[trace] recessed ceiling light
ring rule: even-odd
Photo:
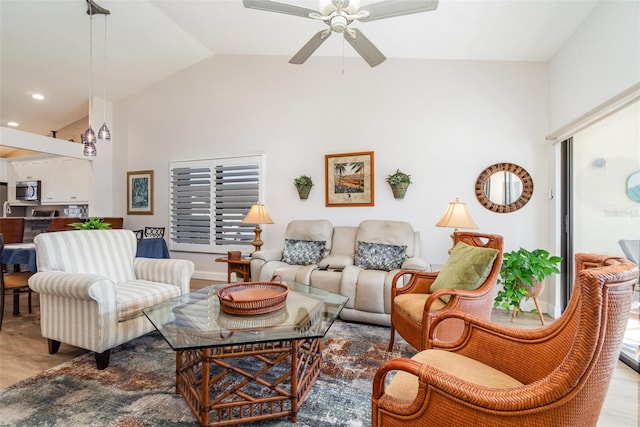
[[[6,123],[8,124],[7,125],[12,127],[16,127],[19,126],[19,123],[11,121]]]
[[[44,100],[45,98],[42,94],[36,93],[35,92],[32,96],[33,99],[38,100]]]

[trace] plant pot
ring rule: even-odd
[[[299,196],[300,199],[308,199],[309,194],[312,186],[296,186]]]
[[[543,292],[545,285],[544,281],[540,282],[534,281],[534,285],[530,286],[519,284],[519,287],[523,287],[527,292],[529,298],[537,297]]]
[[[407,190],[409,183],[399,183],[395,184],[390,184],[394,197],[394,198],[399,199],[403,199]]]

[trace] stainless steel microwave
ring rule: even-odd
[[[20,181],[16,183],[16,200],[27,201],[39,201],[41,198],[41,181]]]

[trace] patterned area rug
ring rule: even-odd
[[[97,371],[92,353],[83,355],[0,391],[0,426],[111,426],[122,427],[145,426],[197,426],[197,421],[182,397],[175,394],[175,354],[158,333],[150,333],[112,350],[110,365],[106,370]],[[370,425],[372,379],[378,367],[385,361],[395,357],[412,355],[415,351],[400,339],[392,353],[387,352],[389,328],[336,321],[323,342],[323,367],[322,372],[298,413],[297,423],[293,423],[287,418],[251,423],[250,426],[342,426],[357,427]]]

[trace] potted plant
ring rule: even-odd
[[[403,199],[408,187],[411,182],[410,175],[403,173],[398,168],[395,174],[390,175],[385,179],[390,185],[395,199]]]
[[[307,199],[312,186],[314,185],[311,178],[305,175],[302,175],[294,179],[294,184],[298,191],[300,199]]]
[[[69,224],[69,226],[82,230],[103,230],[111,228],[111,224],[103,222],[103,218],[94,217],[90,217],[86,221],[73,223]]]
[[[513,318],[521,310],[520,305],[523,299],[532,298],[536,299],[544,289],[544,279],[555,273],[560,273],[558,265],[563,259],[557,256],[551,256],[548,251],[541,249],[531,251],[521,248],[518,250],[504,253],[498,282],[504,287],[497,294],[494,300],[494,308],[503,308],[507,310],[513,309]]]

